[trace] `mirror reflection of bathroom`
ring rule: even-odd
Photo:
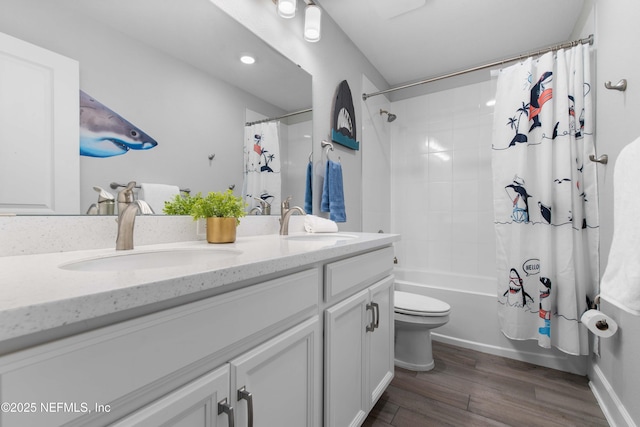
[[[125,185],[129,182],[167,185],[173,188],[190,190],[191,194],[223,191],[232,186],[237,196],[243,188],[243,160],[244,122],[255,119],[247,115],[248,110],[259,112],[260,118],[276,117],[311,108],[311,75],[278,52],[210,1],[188,0],[167,2],[160,5],[154,0],[79,1],[75,0],[0,0],[0,32],[77,61],[81,91],[134,126],[134,132],[147,134],[155,143],[136,144],[117,134],[105,135],[99,144],[110,157],[96,157],[97,150],[87,152],[78,159],[77,150],[60,167],[68,172],[74,184],[67,179],[60,193],[65,193],[70,200],[64,204],[50,200],[48,184],[62,181],[49,179],[49,160],[44,149],[33,157],[33,139],[18,132],[15,147],[23,147],[18,163],[25,166],[12,171],[17,185],[12,186],[7,197],[14,201],[8,211],[20,214],[110,214],[110,209],[99,209],[105,191],[113,195],[123,187],[110,188],[111,183]],[[281,173],[281,192],[300,194],[304,191],[304,181],[299,181],[293,166],[301,164],[303,175],[311,144],[288,150],[287,134],[296,134],[295,124],[283,122],[281,163],[292,170]],[[241,63],[240,56],[249,51],[257,57],[253,65]],[[130,63],[135,58],[135,67],[117,65]],[[161,203],[153,209],[161,214]],[[287,158],[299,152],[300,158]],[[79,194],[70,189],[78,186]],[[311,121],[310,113],[304,120]]]
[[[307,180],[312,178],[307,174],[312,170],[308,167],[312,160],[312,111],[308,109],[273,118],[266,117],[247,108],[246,114],[243,167],[244,175],[242,194],[247,205],[246,210],[249,215],[280,215],[282,201],[289,197],[296,203],[302,203],[306,196]]]

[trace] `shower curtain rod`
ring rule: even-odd
[[[250,126],[256,124],[273,121],[285,118],[296,115],[307,113],[312,111],[311,107],[308,109],[302,110],[295,112],[276,117],[269,118],[251,122],[247,122],[246,121],[245,126]]]
[[[580,44],[593,44],[594,38],[593,33],[586,38],[576,40],[559,45],[553,46],[539,50],[525,53],[520,55],[486,64],[467,69],[435,77],[412,83],[399,86],[369,94],[363,93],[361,98],[365,101],[370,97],[416,86],[472,72],[488,68],[490,68],[510,62],[524,59],[530,56],[539,55],[557,50],[576,46]]]

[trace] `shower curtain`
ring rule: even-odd
[[[279,129],[279,122],[267,122],[254,124],[250,126],[245,126],[243,196],[249,210],[260,205],[256,198],[261,199],[272,205],[271,214],[276,214],[280,213],[281,189],[281,175]]]
[[[587,330],[578,321],[598,291],[599,261],[596,163],[589,160],[589,154],[594,154],[594,119],[588,45],[581,45],[568,50],[562,50],[520,63],[500,71],[497,84],[492,155],[495,225],[497,253],[498,314],[503,333],[509,338],[518,340],[535,339],[542,348],[554,346],[567,353],[577,355],[588,354]]]

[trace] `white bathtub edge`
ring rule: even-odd
[[[555,349],[546,349],[539,347],[532,340],[516,341],[507,339],[501,332],[496,309],[496,294],[493,290],[493,284],[484,277],[459,276],[454,274],[444,275],[440,272],[435,273],[410,271],[410,278],[421,282],[407,281],[403,271],[396,275],[396,290],[409,291],[439,299],[449,304],[452,308],[449,323],[432,331],[434,340],[486,353],[500,356],[581,375],[587,375],[587,356],[572,356]]]

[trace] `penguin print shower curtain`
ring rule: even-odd
[[[588,159],[594,153],[594,119],[588,45],[581,45],[568,50],[562,50],[520,63],[500,71],[497,83],[492,154],[494,205],[497,257],[498,311],[502,332],[509,338],[519,340],[535,339],[542,348],[554,346],[567,353],[577,355],[588,354],[587,331],[578,321],[598,290],[598,213],[596,164]]]
[[[281,169],[279,132],[280,122],[272,121],[245,126],[244,155],[244,169],[243,196],[249,210],[261,206],[259,199],[273,206],[270,214],[279,214],[281,198]]]

